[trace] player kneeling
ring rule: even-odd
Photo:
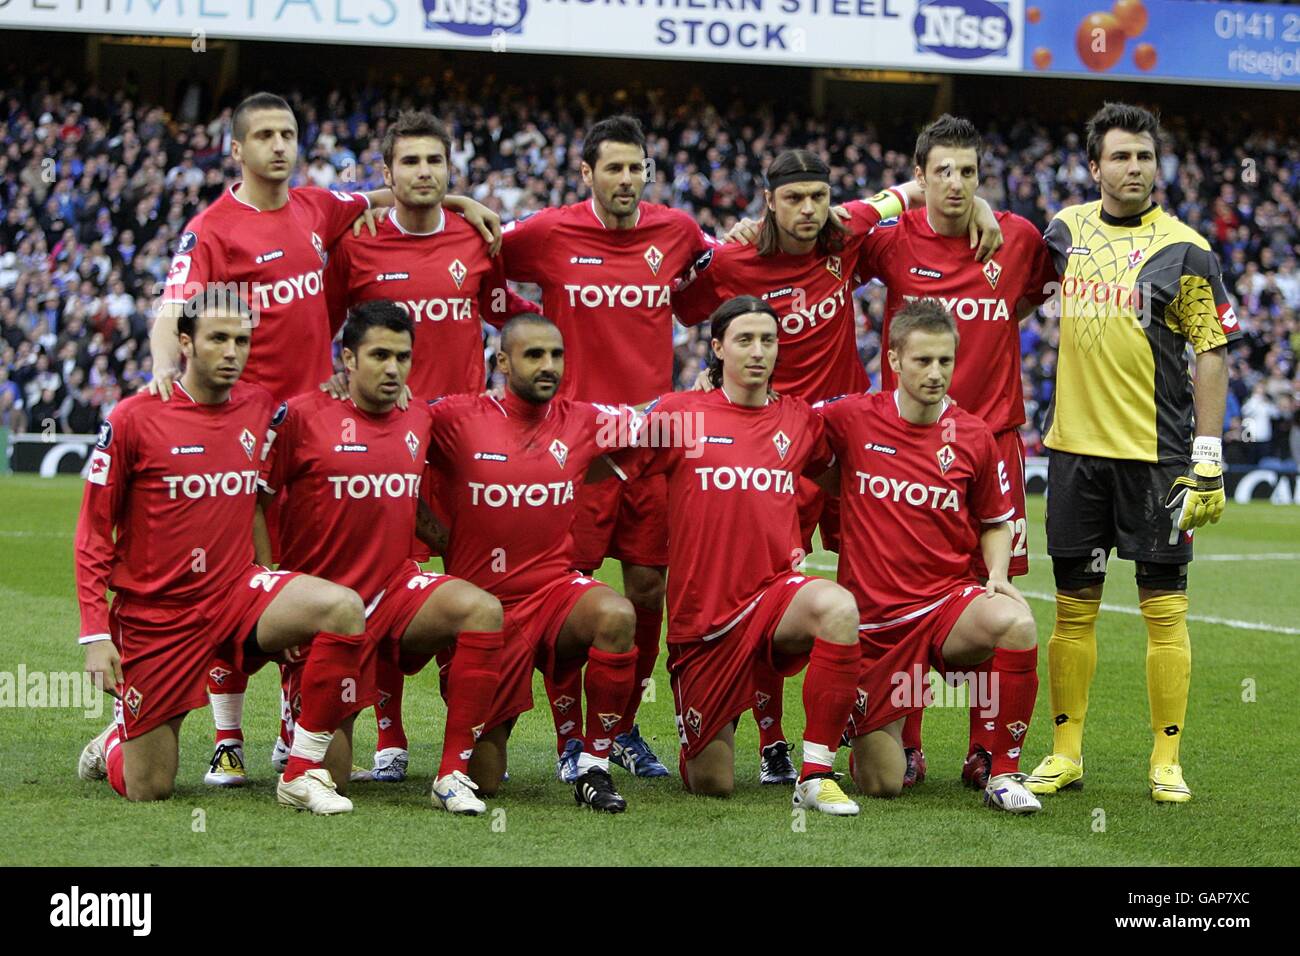
[[[586,724],[574,784],[575,801],[596,810],[618,814],[628,806],[614,786],[608,770],[613,734],[630,702],[635,682],[635,613],[630,602],[602,583],[574,570],[572,529],[576,508],[575,490],[605,449],[601,446],[631,432],[633,412],[555,397],[564,373],[564,343],[558,328],[542,316],[529,313],[513,317],[502,329],[499,362],[507,380],[504,397],[455,395],[430,404],[433,428],[429,462],[437,469],[451,521],[444,553],[447,569],[498,597],[505,612],[500,683],[470,763],[470,775],[487,795],[495,794],[507,767],[507,742],[517,716],[533,708],[532,674],[535,667],[549,680],[585,661]],[[426,505],[421,537],[432,546],[439,543]],[[454,695],[456,669],[463,647],[450,656],[450,693]],[[561,710],[579,703],[571,699]]]
[[[831,462],[818,418],[802,400],[771,394],[769,386],[778,351],[778,316],[769,304],[749,295],[724,301],[711,315],[710,374],[714,390],[668,394],[652,406],[643,425],[645,444],[617,457],[626,476],[667,475],[670,547],[668,661],[682,746],[681,773],[688,790],[701,795],[728,796],[734,789],[734,731],[738,717],[760,703],[756,669],[773,670],[787,678],[807,668],[802,692],[806,719],[801,772],[794,791],[794,805],[836,815],[857,815],[859,806],[842,793],[832,774],[833,754],[852,706],[859,663],[855,629],[858,615],[852,596],[838,584],[792,570],[802,558],[796,490],[801,473],[822,474]],[[737,555],[719,556],[719,547],[740,549]]]
[[[317,574],[353,588],[366,604],[366,667],[349,705],[351,717],[380,699],[374,676],[374,663],[385,659],[406,675],[418,671],[440,651],[455,647],[441,760],[432,788],[433,805],[454,813],[481,814],[486,808],[468,771],[469,759],[496,689],[502,641],[502,610],[497,599],[469,583],[444,574],[426,573],[409,557],[416,528],[420,483],[430,443],[431,416],[426,402],[414,402],[404,410],[397,407],[411,367],[415,326],[405,310],[390,300],[371,300],[352,308],[342,329],[342,356],[348,379],[348,398],[338,402],[320,390],[293,398],[277,431],[264,471],[264,494],[285,497],[281,513],[281,567]],[[351,766],[351,720],[344,744],[331,758],[331,769],[342,782]],[[296,701],[299,682],[309,671],[291,664],[289,700]],[[301,717],[295,713],[294,751],[304,737]],[[321,648],[313,646],[306,660],[308,665]]]
[[[77,772],[83,779],[107,779],[117,792],[134,801],[162,800],[172,795],[178,764],[179,728],[187,712],[205,706],[208,669],[220,653],[247,674],[311,641],[315,648],[304,666],[300,736],[304,737],[276,789],[279,802],[325,815],[353,809],[323,765],[324,751],[346,715],[339,689],[360,680],[365,610],[356,592],[326,580],[254,565],[253,529],[258,477],[270,426],[285,412],[262,387],[237,383],[249,356],[253,320],[239,297],[218,286],[185,302],[177,332],[187,367],[169,403],[145,391],[120,403],[103,426],[91,460],[76,539],[76,572],[87,672],[118,697],[114,722],[84,748]],[[109,587],[116,593],[110,610],[104,594]]]
[[[992,659],[991,700],[981,702],[996,726],[986,805],[1014,813],[1033,813],[1042,807],[1024,785],[1018,762],[1038,691],[1036,629],[1027,602],[1007,578],[1011,547],[1009,479],[988,425],[946,399],[959,339],[953,319],[936,299],[921,299],[901,309],[890,324],[888,360],[900,383],[894,392],[854,395],[818,404],[827,439],[838,460],[835,473],[842,496],[842,549],[837,579],[853,593],[861,613],[862,676],[847,735],[853,743],[853,779],[863,794],[894,797],[903,790],[906,761],[902,738],[903,720],[923,706],[922,681],[931,666],[948,675]],[[990,576],[982,586],[970,571],[970,555],[978,544]]]

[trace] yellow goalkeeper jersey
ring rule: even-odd
[[[1060,339],[1055,383],[1044,442],[1048,448],[1077,454],[1155,463],[1188,458],[1193,434],[1193,392],[1186,351],[1189,342],[1198,354],[1240,339],[1239,324],[1221,276],[1219,261],[1203,237],[1154,204],[1140,215],[1121,220],[1103,211],[1100,200],[1061,209],[1044,234],[1060,277]]]

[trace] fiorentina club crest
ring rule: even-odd
[[[657,275],[664,258],[662,253],[653,244],[646,249],[644,255],[644,259],[651,270],[653,274]]]
[[[832,255],[827,257],[825,268],[838,280],[842,280],[842,262],[840,256]]]
[[[688,709],[685,718],[686,725],[699,737],[702,725],[702,715],[694,707]]]
[[[946,473],[955,461],[955,454],[950,445],[944,444],[937,453],[937,458],[941,469],[941,473]]]
[[[598,717],[605,731],[609,732],[618,724],[621,719],[622,715],[614,713],[599,713]]]
[[[412,431],[407,431],[405,438],[405,443],[411,456],[413,461],[417,460],[418,453],[420,445],[420,441]]]
[[[567,695],[563,695],[552,701],[553,707],[562,714],[566,714],[575,702],[575,699]]]
[[[992,288],[996,289],[1002,271],[1002,267],[994,260],[990,259],[982,268],[982,272]]]
[[[1017,721],[1006,726],[1014,741],[1019,741],[1023,736],[1027,730],[1027,725],[1021,721]]]
[[[227,677],[233,672],[221,666],[215,666],[210,670],[209,675],[213,682],[219,686],[223,686]]]
[[[138,716],[142,701],[142,695],[134,686],[130,686],[123,698],[123,702],[134,716]]]
[[[770,695],[760,691],[756,692],[756,707],[761,710],[765,709],[770,700]]]
[[[554,457],[561,468],[565,467],[569,448],[558,439],[555,439],[551,444],[549,450]]]
[[[867,709],[867,703],[868,697],[867,692],[860,688],[856,688],[855,703],[855,707],[858,712],[865,716]]]
[[[318,234],[311,232],[311,240],[314,248],[321,260],[322,264],[327,264],[328,258],[323,243]]]
[[[485,724],[481,723],[479,725],[475,725],[472,729],[473,738],[475,741],[479,740],[484,730]]]
[[[782,431],[778,431],[773,437],[773,441],[780,457],[783,461],[791,444],[790,440]]]
[[[240,435],[239,442],[245,451],[249,459],[252,460],[254,450],[256,446],[256,440],[251,431],[245,428]]]
[[[1128,255],[1128,259],[1129,267],[1132,268],[1138,265],[1144,258],[1144,249],[1133,249]]]
[[[463,263],[457,258],[449,265],[448,270],[455,283],[458,290],[462,287],[463,282],[467,274],[467,270]]]

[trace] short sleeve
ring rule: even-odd
[[[1064,275],[1069,260],[1069,250],[1073,244],[1073,239],[1068,225],[1059,213],[1049,224],[1044,233],[1044,239],[1057,276]]]
[[[1015,515],[1011,497],[1011,486],[1006,463],[1002,458],[990,431],[985,427],[980,430],[979,446],[980,450],[969,495],[968,507],[976,520],[982,524],[995,524],[1008,521]]]
[[[671,301],[674,314],[684,326],[697,326],[707,321],[715,308],[728,297],[722,285],[722,274],[715,261],[718,254],[715,249],[707,249],[701,253],[674,283]]]
[[[512,280],[522,282],[541,283],[548,277],[546,249],[546,244],[555,221],[555,213],[548,208],[508,223],[503,227],[502,246],[499,255],[507,277]]]
[[[1232,301],[1223,281],[1219,260],[1212,251],[1191,244],[1185,256],[1179,291],[1166,310],[1165,317],[1168,324],[1188,340],[1197,354],[1217,348],[1240,339],[1242,334]]]
[[[220,261],[220,246],[216,230],[207,227],[197,218],[189,223],[180,238],[166,277],[162,299],[163,303],[182,303],[205,288],[206,284],[219,278],[216,267]]]
[[[363,193],[350,193],[314,187],[299,187],[298,193],[311,204],[316,214],[315,219],[323,243],[329,250],[350,231],[354,221],[369,208],[369,201]]]
[[[275,496],[293,478],[298,454],[301,413],[297,407],[281,403],[272,416],[269,427],[260,470],[259,485],[264,492]]]

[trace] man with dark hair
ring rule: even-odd
[[[1003,210],[995,214],[1006,244],[984,263],[972,256],[966,239],[976,213],[981,143],[978,129],[968,120],[945,113],[923,129],[916,139],[914,179],[924,192],[925,204],[881,224],[863,244],[857,268],[863,278],[877,278],[887,286],[882,338],[889,340],[892,319],[911,302],[926,297],[939,297],[961,325],[960,361],[953,371],[950,396],[962,409],[982,419],[992,429],[1012,487],[1013,533],[1009,578],[1028,574],[1027,524],[1024,485],[1024,450],[1019,428],[1025,421],[1018,322],[1049,296],[1057,275],[1040,232],[1029,221]],[[965,783],[979,790],[987,783],[993,750],[993,724],[975,706],[970,709],[968,754],[961,773]],[[921,737],[923,708],[908,715],[902,735],[908,763],[904,786],[913,786],[925,779],[926,766]],[[892,392],[898,384],[889,361],[881,362],[881,391]],[[976,578],[987,576],[979,548],[972,557]],[[974,669],[986,681],[991,663]]]
[[[453,395],[433,403],[429,463],[439,472],[451,519],[445,556],[447,570],[495,595],[503,605],[505,641],[500,666],[500,682],[469,764],[469,775],[487,797],[495,794],[507,767],[507,741],[518,715],[532,708],[533,669],[550,679],[558,669],[585,670],[586,721],[573,784],[576,803],[602,812],[621,813],[627,806],[608,773],[612,737],[632,694],[635,672],[634,613],[630,603],[604,584],[573,570],[570,532],[577,507],[575,491],[602,454],[609,435],[630,434],[633,413],[558,397],[567,360],[560,330],[540,316],[526,314],[509,320],[503,330],[499,362],[507,380],[504,397]],[[450,656],[448,692],[454,696],[458,650]],[[581,710],[576,697],[551,703],[562,712]],[[422,532],[432,541],[428,514]]]
[[[671,283],[711,242],[688,213],[640,201],[652,173],[640,124],[633,117],[615,116],[596,123],[585,135],[581,172],[592,198],[566,207],[546,209],[506,226],[501,253],[508,278],[541,286],[544,312],[560,328],[569,351],[564,394],[582,401],[638,406],[671,389],[673,365]],[[668,772],[641,735],[634,716],[657,660],[662,627],[667,545],[663,520],[665,490],[662,479],[627,483],[609,480],[581,488],[574,532],[574,566],[594,571],[608,556],[621,560],[624,592],[636,609],[637,689],[615,734],[614,761],[639,776],[662,776]],[[576,701],[580,673],[560,670],[548,690],[557,729],[560,777],[572,779],[579,742],[572,732],[582,724],[580,716],[554,703]]]
[[[501,604],[488,593],[446,574],[425,574],[408,555],[416,527],[421,477],[430,442],[430,415],[424,401],[397,408],[412,364],[414,325],[408,313],[390,300],[371,300],[352,309],[342,329],[342,358],[348,374],[349,399],[340,402],[317,390],[291,398],[263,471],[263,498],[284,494],[280,567],[325,577],[356,590],[367,608],[367,665],[352,704],[352,715],[379,700],[372,660],[385,659],[400,673],[418,672],[438,651],[455,646],[441,759],[432,787],[433,804],[454,813],[478,814],[487,809],[467,774],[469,758],[495,692],[502,640]],[[289,698],[296,711],[305,668],[290,664]],[[351,765],[351,719],[347,720],[345,746],[337,755],[337,772],[346,775]],[[258,559],[270,560],[269,541],[261,539]]]
[[[830,477],[841,487],[843,545],[837,577],[852,593],[859,609],[862,673],[847,733],[853,748],[852,774],[859,789],[870,796],[891,797],[901,793],[908,765],[901,733],[906,716],[924,705],[930,667],[965,680],[966,669],[990,660],[992,679],[976,682],[982,717],[996,727],[990,736],[991,768],[984,799],[988,806],[1018,814],[1036,812],[1041,804],[1025,789],[1018,762],[1037,694],[1036,628],[1027,603],[1007,577],[1011,548],[1009,480],[988,424],[947,400],[959,339],[953,318],[937,299],[925,298],[907,304],[894,316],[888,339],[888,358],[897,386],[891,390],[817,403],[838,466]],[[982,585],[972,572],[970,555],[978,545],[988,581]],[[888,552],[902,559],[881,561]]]
[[[1054,749],[1028,779],[1031,791],[1051,794],[1081,782],[1083,725],[1097,656],[1095,628],[1110,551],[1135,562],[1140,610],[1147,626],[1147,680],[1153,742],[1147,786],[1155,802],[1190,801],[1179,758],[1190,680],[1187,581],[1194,529],[1219,520],[1225,505],[1222,471],[1222,435],[1227,386],[1226,347],[1242,335],[1216,256],[1205,239],[1152,203],[1159,144],[1159,119],[1140,107],[1108,102],[1088,122],[1089,170],[1101,193],[1101,200],[1065,208],[1050,223],[1045,235],[1060,279],[1061,330],[1057,373],[1044,441],[1049,450],[1047,537],[1057,589],[1056,622],[1048,645]],[[1187,345],[1195,353],[1195,375],[1188,376]]]
[[[84,748],[77,772],[82,779],[107,779],[128,800],[163,800],[172,794],[178,761],[179,728],[187,712],[204,705],[206,675],[218,656],[246,672],[312,644],[303,671],[301,724],[288,765],[276,788],[279,803],[320,814],[349,812],[353,805],[338,792],[323,759],[333,736],[348,714],[338,688],[360,681],[365,608],[356,592],[325,580],[254,564],[253,536],[257,475],[272,438],[267,429],[281,422],[287,409],[260,386],[238,382],[251,350],[247,308],[220,294],[204,300],[188,300],[180,317],[179,346],[187,365],[170,402],[145,392],[122,401],[104,423],[90,465],[75,545],[77,580],[87,672],[118,698],[114,723]],[[109,587],[116,593],[110,610],[104,594]]]
[[[739,296],[720,305],[711,316],[711,371],[718,372],[719,388],[665,395],[649,409],[643,431],[651,436],[691,433],[696,441],[651,442],[615,457],[627,477],[655,473],[666,475],[670,550],[668,662],[682,747],[679,765],[685,787],[698,795],[729,796],[735,787],[735,721],[754,706],[759,671],[786,677],[807,669],[802,691],[806,718],[801,771],[795,779],[794,806],[836,815],[856,815],[859,806],[842,793],[832,772],[835,750],[852,705],[859,661],[856,639],[857,610],[849,593],[835,583],[799,573],[797,475],[824,472],[831,462],[818,418],[801,399],[770,393],[778,352],[778,316],[772,306],[752,296]],[[746,560],[739,565],[717,560],[719,542],[744,542]]]
[[[432,113],[406,111],[389,127],[383,141],[384,179],[394,196],[394,206],[381,218],[375,234],[344,235],[332,255],[325,281],[332,327],[337,328],[350,308],[369,300],[393,300],[410,315],[418,334],[407,384],[418,399],[483,391],[485,383],[483,320],[499,328],[509,314],[536,308],[507,288],[500,257],[492,258],[480,234],[461,215],[448,212],[443,205],[450,183],[449,132]],[[370,779],[396,783],[404,779],[409,758],[407,738],[402,717],[403,675],[387,658],[381,656],[376,673],[381,698],[375,712],[379,729]],[[445,511],[438,502],[437,475],[426,474],[421,496],[446,523]],[[339,398],[347,394],[348,383],[336,380],[331,389]],[[415,541],[417,561],[429,557],[422,544]]]

